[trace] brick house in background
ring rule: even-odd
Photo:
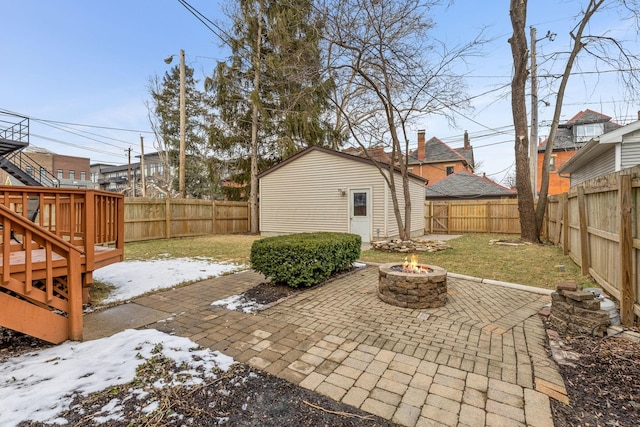
[[[559,125],[555,137],[550,161],[549,184],[548,195],[561,194],[568,191],[570,186],[569,176],[562,176],[557,172],[566,162],[576,154],[578,150],[588,143],[592,139],[622,126],[611,121],[611,117],[588,109],[580,112],[566,122]],[[544,139],[538,146],[537,183],[537,191],[540,191],[542,176],[542,165],[548,139]]]
[[[409,152],[409,171],[413,173],[429,180],[429,185],[433,185],[448,176],[461,171],[474,172],[474,156],[467,132],[464,133],[464,142],[462,147],[455,149],[450,147],[442,141],[434,137],[425,142],[425,130],[419,130],[417,137],[417,149]]]
[[[367,148],[366,150],[359,146],[357,147],[349,147],[341,151],[347,154],[353,155],[364,158],[371,159],[375,160],[375,161],[387,164],[391,164],[391,155],[385,151],[385,147],[375,147]]]
[[[29,158],[29,159],[38,166],[26,166],[24,170],[34,178],[42,176],[57,181],[59,187],[76,188],[92,188],[90,177],[90,159],[88,158],[63,155],[57,154],[43,148],[33,146],[29,146],[22,151],[21,155]],[[0,171],[0,178],[3,183],[10,179],[11,183],[15,185],[21,184],[16,180],[12,178],[8,178],[8,174],[4,171]]]

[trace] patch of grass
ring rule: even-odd
[[[115,286],[105,283],[99,281],[94,279],[93,283],[89,290],[90,298],[92,305],[97,306],[101,305],[105,298],[107,298],[111,292],[115,289]]]
[[[262,237],[254,235],[216,235],[199,237],[168,239],[129,243],[125,244],[125,260],[146,260],[166,258],[179,258],[183,257],[192,258],[202,257],[214,259],[218,261],[236,264],[248,264],[252,242]]]
[[[544,288],[554,289],[559,281],[575,281],[579,285],[591,287],[596,286],[590,277],[581,275],[580,268],[568,257],[563,255],[560,247],[547,244],[514,246],[492,245],[488,242],[495,239],[514,240],[518,236],[510,235],[482,234],[469,234],[446,242],[453,248],[442,252],[419,254],[419,262],[441,266],[449,271],[466,275]],[[125,247],[125,259],[130,260],[147,260],[165,258],[189,258],[206,257],[222,262],[248,265],[252,243],[262,237],[254,235],[217,235],[211,236],[157,240],[145,242],[127,243]],[[360,261],[380,263],[402,261],[406,258],[404,254],[382,252],[371,250],[361,252]],[[565,272],[556,271],[555,265],[564,265]]]
[[[581,275],[580,269],[568,256],[564,256],[560,247],[546,244],[542,245],[527,244],[518,246],[491,245],[489,241],[495,239],[515,240],[513,235],[477,234],[469,234],[446,242],[453,248],[441,252],[418,254],[419,263],[436,265],[444,268],[449,271],[470,276],[496,280],[549,289],[554,289],[559,281],[575,281],[578,285],[589,286],[594,286],[594,282],[590,277]],[[373,262],[384,263],[404,260],[404,254],[382,252],[371,250],[362,251],[360,259],[365,262]],[[564,265],[565,272],[556,271],[555,265]]]

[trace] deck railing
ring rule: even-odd
[[[93,270],[95,255],[95,245],[108,246],[124,252],[124,197],[119,194],[103,191],[83,189],[16,186],[0,187],[0,203],[20,215],[30,220],[62,239],[73,245],[81,248],[86,255],[87,270]]]

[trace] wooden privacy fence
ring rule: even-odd
[[[216,234],[244,233],[250,231],[250,211],[248,202],[215,201],[207,200],[184,199],[125,198],[125,242]]]
[[[517,199],[495,199],[491,200],[467,200],[425,201],[425,234],[452,234],[475,233],[495,233],[520,234],[520,226]]]
[[[554,243],[562,245],[565,254],[569,255],[582,269],[584,275],[590,274],[606,291],[620,302],[620,313],[623,324],[630,325],[635,321],[635,316],[640,316],[640,282],[638,278],[638,269],[640,265],[640,218],[638,197],[640,196],[640,167],[635,167],[620,172],[595,178],[572,188],[569,192],[559,196],[551,196],[548,207],[548,228],[549,239]]]

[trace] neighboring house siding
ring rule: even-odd
[[[615,147],[611,145],[611,148],[605,152],[589,165],[589,167],[584,167],[571,173],[571,186],[577,185],[587,180],[609,173],[615,172]]]
[[[626,142],[622,144],[621,153],[621,169],[624,169],[639,165],[640,165],[640,143],[635,143],[631,144]]]

